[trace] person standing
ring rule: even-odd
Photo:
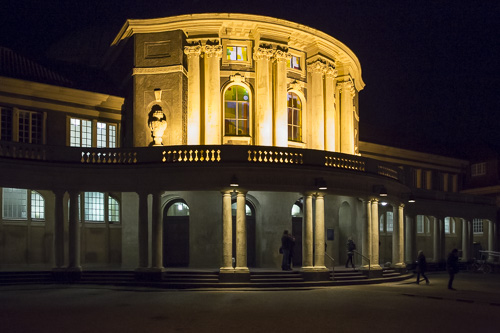
[[[294,254],[295,238],[292,234],[289,234],[290,240],[290,250],[288,264],[288,269],[291,270],[292,270],[292,263]]]
[[[453,286],[452,287],[455,274],[459,272],[458,263],[458,251],[457,249],[453,249],[449,254],[447,260],[447,270],[449,274],[449,276],[448,289],[452,290],[456,290]]]
[[[291,243],[292,241],[290,236],[288,232],[288,230],[284,230],[281,240],[281,247],[283,256],[282,261],[282,270],[290,270],[290,257]]]
[[[352,268],[356,268],[355,267],[353,263],[353,257],[354,251],[356,248],[356,246],[352,239],[353,238],[349,238],[346,245],[347,249],[348,253],[347,251],[348,256],[345,266],[347,269],[349,262],[352,266]]]
[[[420,280],[420,274],[425,280],[427,285],[428,284],[430,283],[428,279],[425,274],[426,268],[427,267],[426,258],[423,252],[423,251],[420,250],[418,253],[417,260],[417,278],[416,283],[419,284]]]

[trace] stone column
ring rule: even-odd
[[[488,221],[488,251],[495,251],[494,244],[494,221]],[[495,258],[491,256],[488,257],[489,261],[494,261]]]
[[[204,45],[205,65],[205,129],[205,140],[204,144],[209,145],[219,145],[222,143],[221,136],[221,113],[220,109],[221,105],[220,88],[220,59],[222,55],[222,45]]]
[[[68,268],[75,271],[81,271],[80,256],[80,226],[78,218],[78,212],[79,208],[78,201],[78,192],[73,190],[69,192],[70,199],[69,212],[69,237],[68,241],[69,249],[69,255]]]
[[[304,195],[304,224],[303,247],[303,264],[302,269],[311,269],[313,266],[313,215],[312,198],[312,194],[308,193]]]
[[[465,261],[469,261],[471,257],[469,253],[470,252],[469,245],[469,238],[468,221],[464,219],[462,219],[462,260]]]
[[[371,211],[371,216],[372,224],[371,222],[372,256],[370,257],[371,265],[371,269],[381,269],[379,262],[379,224],[378,203],[379,203],[377,199],[372,200],[371,208],[372,212]]]
[[[152,253],[152,261],[151,265],[153,270],[163,270],[163,227],[161,209],[161,192],[154,192],[152,195]]]
[[[336,128],[337,130],[336,118],[337,118],[335,105],[336,101],[335,90],[336,84],[337,70],[331,65],[327,67],[325,75],[325,150],[333,152],[336,151]]]
[[[340,83],[340,93],[341,103],[340,108],[341,134],[340,132],[341,140],[340,145],[341,153],[350,154],[355,154],[355,148],[354,121],[353,108],[353,98],[355,94],[354,86],[351,80],[347,80]]]
[[[416,253],[415,249],[416,239],[416,227],[415,222],[416,218],[414,215],[410,217],[408,216],[406,219],[406,228],[405,233],[406,239],[405,254],[406,262],[413,263],[416,259]]]
[[[256,47],[253,56],[255,63],[256,80],[255,87],[255,106],[255,145],[272,146],[273,142],[273,116],[272,93],[272,74],[270,60],[274,54],[274,50],[261,45],[260,47]]]
[[[311,80],[311,91],[308,91],[309,98],[309,102],[313,111],[310,115],[310,120],[312,128],[314,129],[311,134],[310,148],[320,150],[324,150],[325,146],[325,121],[324,102],[323,75],[326,70],[326,65],[319,60],[318,60],[308,65],[308,70]]]
[[[222,200],[223,222],[223,246],[222,250],[223,254],[222,262],[222,266],[220,269],[221,272],[233,272],[234,270],[232,260],[232,222],[231,199],[231,195],[232,191],[223,191],[222,194],[223,195]]]
[[[201,144],[201,102],[200,95],[201,97],[200,72],[200,63],[201,45],[193,45],[191,46],[185,46],[184,52],[187,56],[188,68],[188,92],[187,115],[187,145],[197,145]]]
[[[397,214],[394,214],[394,216],[397,216],[397,220],[393,222],[393,233],[392,237],[393,243],[393,251],[392,255],[394,268],[395,267],[401,268],[406,267],[404,260],[404,205],[400,204],[398,208]]]
[[[287,59],[291,59],[291,55],[288,53],[288,49],[277,49],[274,54],[275,69],[274,92],[274,132],[273,136],[274,146],[284,147],[288,147],[288,120],[287,97],[287,86],[286,65]]]
[[[327,270],[325,264],[324,260],[325,246],[325,238],[324,215],[324,195],[317,193],[316,196],[315,224],[314,233],[315,244],[314,246],[315,250],[314,257],[314,266],[315,270]]]
[[[149,246],[148,241],[149,237],[148,222],[148,196],[149,194],[145,192],[140,192],[142,193],[138,193],[139,197],[138,225],[139,264],[139,269],[147,269],[149,265],[149,255],[148,248]]]
[[[367,258],[371,258],[371,250],[372,246],[371,237],[371,201],[367,200],[365,203],[365,208],[366,214],[362,230],[362,255]],[[368,262],[363,258],[363,269],[368,269]]]
[[[247,262],[247,245],[246,222],[246,214],[245,210],[246,200],[246,193],[242,192],[237,192],[237,201],[236,224],[236,264],[235,271],[248,271]]]
[[[440,261],[440,254],[441,250],[440,239],[441,241],[440,234],[439,221],[437,218],[433,217],[432,216],[433,220],[433,261],[437,263],[438,262]]]
[[[64,198],[65,190],[54,190],[55,198],[55,208],[54,235],[54,259],[55,269],[62,269],[64,265],[65,258],[64,257]]]

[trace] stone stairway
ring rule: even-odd
[[[50,271],[4,271],[0,273],[0,285],[15,285],[38,284],[51,284],[55,283],[52,272]]]

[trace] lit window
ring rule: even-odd
[[[224,94],[225,120],[225,136],[248,136],[249,134],[249,94],[248,90],[241,86],[237,85],[233,85],[228,88]]]
[[[19,219],[26,220],[28,215],[27,214],[27,189],[7,188],[3,188],[3,218],[8,219]]]
[[[243,46],[227,46],[226,51],[226,56],[228,61],[248,61],[247,51],[247,47]]]
[[[253,214],[252,210],[248,204],[246,204],[245,207],[245,212],[246,216],[252,216]],[[236,216],[237,210],[237,202],[233,202],[231,206],[232,210],[232,216]]]
[[[287,94],[288,116],[288,141],[302,141],[302,104],[300,98],[294,93],[292,92]]]
[[[98,192],[85,192],[84,197],[84,213],[85,221],[92,222],[104,222],[104,193]]]
[[[450,228],[451,226],[450,219],[449,217],[445,217],[444,222],[444,226],[445,232],[446,234],[450,234],[451,228]]]
[[[189,207],[183,202],[179,201],[172,204],[169,208],[167,212],[167,216],[189,216]]]
[[[111,223],[119,223],[120,221],[119,206],[118,201],[110,196],[108,198],[108,222]]]
[[[31,191],[31,218],[35,220],[44,220],[45,218],[45,203],[43,198],[39,193],[35,191]]]
[[[300,206],[296,204],[295,203],[292,207],[291,215],[294,217],[302,217],[302,210]]]
[[[300,58],[301,57],[293,56],[289,59],[287,59],[287,66],[288,68],[300,70],[301,69],[300,64]]]
[[[92,147],[92,122],[89,120],[85,120],[81,119],[71,118],[70,123],[70,146],[75,147]]]
[[[8,108],[2,108],[4,107],[0,108],[0,140],[5,141],[12,141],[13,131],[12,132],[13,124],[13,114],[12,109]]]
[[[486,175],[486,163],[477,163],[471,165],[471,176],[474,177],[479,176]]]
[[[97,122],[97,148],[115,148],[116,146],[116,125],[99,122]]]
[[[422,215],[417,215],[417,233],[423,234],[424,232],[424,216]]]
[[[382,232],[384,231],[384,215],[381,215],[379,219],[379,231]]]
[[[387,212],[386,215],[386,225],[387,223],[386,230],[388,232],[393,232],[393,212]]]
[[[483,220],[481,219],[473,219],[473,233],[477,234],[482,233],[483,233]]]
[[[42,144],[43,127],[43,114],[41,113],[26,111],[19,111],[19,142],[26,143],[38,144]]]

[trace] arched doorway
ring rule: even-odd
[[[177,199],[168,203],[164,209],[163,220],[163,267],[189,267],[189,208],[183,199]]]
[[[247,247],[247,267],[256,267],[256,230],[255,209],[252,204],[247,200],[245,205],[246,223]],[[233,200],[231,205],[232,213],[232,257],[236,259],[236,217],[237,205],[236,200]]]
[[[355,242],[357,241],[354,239],[352,223],[351,208],[347,202],[343,202],[340,207],[339,212],[339,225],[340,229],[339,236],[339,263],[344,264],[347,259],[347,249],[346,247],[347,241],[351,236]],[[354,262],[356,259],[356,257],[353,257]]]
[[[302,267],[302,240],[303,218],[303,198],[297,200],[292,207],[291,213],[292,219],[292,235],[294,236],[295,240],[292,262],[293,267]]]

